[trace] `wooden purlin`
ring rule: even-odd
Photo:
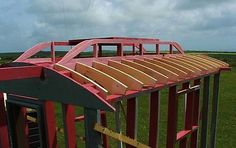
[[[222,65],[223,66],[227,67],[230,65],[227,63],[222,61],[208,56],[204,55],[197,55],[195,56],[201,57],[205,59],[207,59]]]
[[[180,78],[185,78],[188,73],[171,65],[163,62],[161,61],[154,60],[152,59],[144,58],[144,60],[156,65],[161,66],[169,70],[174,72],[174,73],[178,74]]]
[[[144,85],[145,86],[155,86],[155,85],[157,81],[156,79],[148,75],[141,71],[129,66],[116,61],[110,60],[109,59],[108,64],[109,66],[113,67],[122,71],[128,74],[141,81]]]
[[[121,62],[122,63],[130,66],[143,72],[156,79],[157,79],[157,82],[166,84],[168,79],[168,77],[164,75],[163,74],[153,70],[153,69],[150,68],[140,64],[134,62],[129,60],[126,60],[122,59]]]
[[[195,74],[200,74],[201,73],[201,69],[198,68],[192,65],[185,62],[179,60],[175,58],[171,58],[173,57],[169,58],[163,58],[166,59],[175,63],[177,63],[189,69],[193,70]]]
[[[117,69],[102,63],[98,62],[94,62],[93,61],[92,66],[95,68],[111,76],[121,82],[127,86],[128,86],[129,91],[130,90],[141,90],[143,86],[143,83],[137,79],[128,74]]]
[[[162,74],[167,76],[169,80],[176,81],[181,78],[179,76],[179,75],[161,66],[153,64],[153,63],[147,61],[136,59],[134,59],[134,62],[138,63],[142,65],[152,69],[160,73],[162,73]]]
[[[76,71],[86,76],[95,81],[101,85],[106,89],[108,90],[110,94],[119,94],[124,95],[126,92],[128,87],[124,84],[112,77],[103,72],[100,71],[94,68],[81,63],[76,63],[75,70]]]
[[[98,124],[97,122],[94,127],[94,131],[95,129],[96,131],[111,137],[115,139],[128,144],[138,148],[150,148],[150,147],[141,143],[134,139],[132,139],[126,136],[119,133],[114,132],[111,130]]]
[[[199,68],[201,71],[206,71],[204,72],[209,71],[212,69],[206,68],[207,67],[200,65],[202,64],[198,64],[195,62],[193,62],[189,60],[179,57],[175,57],[175,59],[176,59],[183,62],[187,63],[194,66],[195,67]]]
[[[170,61],[166,59],[153,58],[156,59],[154,60],[161,61],[168,64],[178,68],[179,69],[180,69],[185,72],[189,75],[195,75],[195,71],[184,66],[178,63],[172,62],[174,61]]]
[[[108,91],[104,88],[92,80],[77,72],[69,68],[59,64],[55,64],[54,67],[55,70],[62,71],[69,71],[71,75],[72,79],[73,79],[78,82],[82,84],[86,84],[89,83],[94,85],[96,89],[98,89],[100,92],[102,97],[105,98],[106,98],[107,94],[108,96]]]
[[[223,67],[221,65],[206,59],[200,57],[189,55],[184,55],[184,56],[197,60],[205,63],[213,66],[216,68],[218,68]]]
[[[195,59],[189,58],[191,57],[182,56],[180,57],[178,57],[178,58],[190,61],[199,65],[203,65],[202,66],[213,71],[217,70],[214,66],[207,64],[203,62],[199,61]]]

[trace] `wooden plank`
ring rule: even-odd
[[[196,67],[203,71],[209,71],[213,69],[209,68],[197,63],[187,59],[185,59],[181,57],[175,57],[175,59],[176,59],[183,62],[187,63]]]
[[[204,55],[196,55],[196,56],[204,58],[210,60],[219,64],[223,66],[229,67],[229,64],[220,60],[214,58]]]
[[[122,59],[121,62],[122,63],[130,66],[143,72],[147,74],[156,79],[157,79],[157,82],[161,83],[165,83],[163,84],[167,83],[168,77],[156,71],[152,70],[152,69],[142,65],[129,60],[126,60]]]
[[[209,60],[199,57],[190,55],[184,55],[186,56],[199,61],[206,63],[215,67],[215,68],[219,68],[222,66],[218,64]]]
[[[191,75],[194,75],[195,71],[192,70],[186,67],[185,67],[182,65],[178,63],[176,63],[172,61],[166,59],[162,59],[154,58],[155,60],[164,62],[165,63],[166,63],[178,68],[178,69],[182,69],[181,70],[186,72],[187,73]]]
[[[203,71],[202,70],[192,65],[182,61],[179,61],[178,59],[170,57],[171,58],[164,58],[166,59],[176,63],[181,64],[181,65],[194,71],[195,73],[199,74]]]
[[[126,136],[119,133],[113,132],[115,131],[109,130],[109,129],[102,126],[97,123],[96,123],[94,127],[94,131],[95,130],[101,133],[109,136],[115,139],[123,142],[138,148],[150,148],[150,147],[143,144],[137,141]]]
[[[159,66],[161,66],[177,74],[182,78],[185,78],[188,73],[171,65],[163,62],[161,61],[159,61],[151,59],[145,58],[144,60]]]
[[[154,86],[156,84],[157,80],[154,78],[150,76],[139,70],[135,69],[134,68],[124,64],[120,63],[116,61],[109,60],[108,63],[108,65],[120,70],[121,71],[122,71],[130,75],[139,80],[146,86]]]
[[[158,65],[156,65],[150,62],[142,60],[136,59],[134,59],[134,62],[138,63],[154,70],[163,74],[164,76],[165,74],[168,78],[169,79],[173,81],[177,81],[179,79],[179,75],[178,75],[175,73],[169,70]]]
[[[215,67],[209,64],[199,61],[195,59],[193,59],[189,57],[185,56],[181,56],[181,59],[185,59],[189,61],[191,61],[199,65],[203,65],[201,66],[208,68],[206,69],[211,69],[213,71],[217,70]]]
[[[71,77],[76,81],[82,84],[90,83],[94,85],[96,89],[100,91],[101,96],[105,99],[108,94],[108,90],[107,90],[92,80],[81,74],[69,68],[59,64],[55,64],[54,66],[54,70],[55,69],[59,71],[61,71],[65,70],[70,72],[71,73]]]
[[[95,68],[109,75],[118,80],[127,86],[128,86],[128,89],[133,90],[141,90],[143,86],[143,83],[137,79],[133,77],[126,73],[112,67],[102,63],[97,62],[93,62],[92,65]]]
[[[75,70],[76,71],[86,76],[95,81],[109,91],[110,94],[125,94],[128,87],[119,81],[112,77],[94,68],[81,63],[76,63]]]

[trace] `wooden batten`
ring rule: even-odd
[[[185,59],[181,57],[175,57],[177,58],[174,58],[178,60],[186,63],[194,66],[195,67],[199,68],[201,71],[210,71],[211,69],[204,66],[202,66],[202,65],[192,61]]]
[[[161,66],[177,74],[182,78],[185,78],[188,73],[184,71],[169,64],[165,63],[164,62],[151,59],[147,58],[144,58],[144,60],[156,65]]]
[[[55,70],[61,71],[65,70],[70,72],[72,79],[73,79],[78,82],[82,84],[86,84],[89,83],[94,85],[96,89],[100,91],[101,96],[104,98],[106,98],[107,94],[108,96],[108,91],[104,88],[92,80],[77,72],[69,68],[59,64],[55,64],[54,67]]]
[[[205,59],[212,60],[210,61],[215,62],[225,67],[228,67],[229,65],[229,64],[214,58],[208,56],[202,55],[195,55],[197,56]]]
[[[129,66],[116,61],[110,60],[108,61],[108,65],[119,70],[128,74],[142,82],[145,86],[155,86],[155,85],[157,81],[156,79],[148,75],[141,71]]]
[[[151,68],[145,66],[134,62],[129,60],[126,60],[122,59],[121,62],[122,63],[130,66],[143,72],[147,74],[156,79],[157,79],[157,82],[161,83],[165,83],[163,84],[167,83],[168,79],[168,77],[164,75],[163,74],[151,69]]]
[[[118,80],[127,86],[128,86],[129,91],[130,90],[141,90],[143,86],[143,83],[137,79],[128,74],[117,69],[102,63],[98,62],[94,62],[93,61],[92,66],[95,68],[109,75]]]
[[[221,66],[221,65],[206,59],[200,57],[189,55],[184,55],[188,57],[202,62],[213,66],[216,68],[220,68]]]
[[[134,62],[138,63],[142,65],[152,69],[160,73],[162,73],[162,74],[167,76],[168,78],[169,79],[173,81],[176,81],[180,78],[179,75],[165,68],[158,65],[156,65],[150,62],[142,60],[136,59],[134,59]]]
[[[166,59],[174,62],[182,65],[185,67],[186,67],[194,71],[195,73],[199,74],[203,71],[202,70],[198,68],[193,65],[187,63],[179,60],[175,58],[166,58]]]
[[[169,64],[182,70],[183,71],[184,71],[190,75],[195,75],[195,71],[193,71],[193,70],[186,67],[178,63],[176,63],[167,59],[163,59],[162,57],[162,59],[154,58],[155,60],[164,62],[165,63]]]
[[[189,58],[191,57],[181,56],[180,59],[182,59],[187,60],[202,66],[203,67],[204,67],[213,71],[217,70],[214,66],[207,64],[203,62],[199,61],[195,59]]]
[[[106,89],[107,89],[110,94],[119,94],[123,95],[125,94],[128,87],[119,81],[103,72],[100,71],[94,68],[81,63],[76,63],[75,70],[76,71],[95,81],[105,88]]]

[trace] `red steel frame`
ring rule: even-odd
[[[117,46],[117,57],[112,57],[112,59],[117,59],[126,56],[129,60],[140,57],[163,57],[160,51],[160,45],[169,45],[169,51],[165,56],[178,56],[185,53],[179,44],[175,42],[166,41],[162,41],[158,39],[134,38],[116,37],[109,37],[107,38],[98,38],[86,39],[72,40],[60,42],[48,42],[40,43],[29,49],[13,62],[18,63],[28,63],[35,64],[30,66],[3,68],[0,69],[1,74],[0,81],[42,77],[43,67],[51,68],[54,63],[58,63],[70,67],[74,66],[75,62],[79,61],[88,65],[95,59],[104,59],[105,61],[110,58],[102,57],[102,46]],[[181,148],[187,148],[188,135],[190,135],[190,143],[192,148],[197,148],[197,138],[199,127],[199,109],[200,87],[201,78],[207,77],[212,74],[216,74],[220,72],[207,73],[203,73],[189,77],[181,81],[175,82],[169,81],[166,85],[162,84],[158,84],[153,88],[143,89],[139,91],[127,91],[126,96],[118,95],[111,95],[106,98],[106,102],[113,103],[126,99],[127,99],[127,108],[126,135],[132,138],[137,138],[137,104],[137,97],[140,93],[145,92],[150,93],[150,106],[149,110],[150,114],[149,125],[149,146],[155,148],[158,144],[158,130],[160,98],[159,94],[161,89],[165,87],[169,87],[168,115],[167,130],[167,140],[166,147],[171,148],[175,147],[177,141]],[[106,127],[107,123],[106,114],[102,111],[99,118],[97,115],[99,112],[93,109],[85,108],[85,116],[75,117],[75,109],[73,105],[62,103],[63,116],[66,146],[70,148],[76,147],[76,131],[75,124],[76,122],[86,120],[85,128],[91,128],[91,125],[101,117],[101,124]],[[44,101],[45,122],[48,147],[58,147],[55,115],[53,101]],[[0,146],[9,147],[9,143],[4,103],[2,94],[1,92],[0,101]],[[186,101],[185,124],[184,129],[177,133],[178,97],[180,94],[187,94]],[[55,51],[55,46],[74,46],[63,58],[56,58]],[[51,58],[42,58],[32,59],[31,57],[46,48],[50,48],[51,54]],[[87,58],[77,58],[75,57],[87,48],[92,46],[93,57]],[[151,44],[155,45],[155,53],[149,54],[145,49],[143,44]],[[91,143],[87,145],[97,147],[96,144],[99,144],[99,138],[87,137]],[[123,50],[125,46],[131,46],[132,48],[130,55],[125,55]],[[102,142],[104,147],[109,147],[108,138],[105,134]],[[91,135],[99,137],[99,133],[94,133],[91,129],[86,132],[87,136]],[[183,84],[182,90],[177,90],[177,84]],[[70,78],[70,74],[62,71],[61,74]],[[213,131],[212,138],[214,142],[215,131]],[[194,80],[193,86],[189,85],[192,80]],[[218,94],[218,87],[216,87],[216,92],[213,94]],[[173,53],[174,47],[178,53]],[[227,70],[227,67],[224,67],[220,70]],[[215,130],[214,125],[216,124],[212,124],[212,129]],[[97,90],[90,89],[91,93]],[[24,100],[28,98],[23,95]],[[219,85],[216,80],[215,85]],[[136,47],[139,51],[136,53]],[[216,99],[219,96],[214,95]],[[214,119],[216,123],[216,114]],[[127,144],[127,147],[133,147]],[[217,112],[217,108],[213,111]],[[90,139],[95,139],[94,142]],[[202,146],[206,145],[204,142]]]

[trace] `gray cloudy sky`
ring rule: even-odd
[[[234,0],[155,0],[67,0],[1,0],[0,5],[0,52],[23,51],[37,43],[42,41],[61,40],[88,37],[120,36],[139,37],[144,37],[159,38],[165,40],[174,40],[180,43],[185,49],[214,50],[227,50],[236,51],[236,1]]]

